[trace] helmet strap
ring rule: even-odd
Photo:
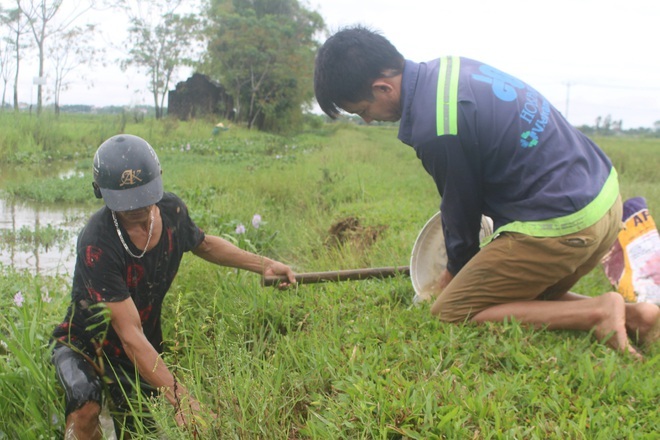
[[[100,188],[96,182],[92,182],[93,187],[94,189],[94,193],[96,197],[96,198],[100,199],[102,198],[102,194]]]

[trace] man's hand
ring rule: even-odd
[[[442,273],[440,275],[434,287],[434,292],[436,295],[440,293],[453,279],[453,275],[446,269],[444,269]]]
[[[180,401],[175,416],[175,420],[178,426],[185,427],[189,429],[197,430],[199,427],[203,430],[207,429],[209,425],[208,420],[216,420],[218,416],[213,411],[207,410],[203,410],[199,402],[195,399],[189,396],[188,396],[185,401]]]
[[[198,247],[193,250],[194,254],[210,262],[224,266],[248,270],[266,276],[283,276],[289,281],[280,283],[279,288],[285,288],[296,282],[294,273],[287,265],[263,256],[241,249],[228,241],[222,238],[216,236],[206,235],[204,240]]]
[[[286,289],[291,285],[296,283],[295,275],[289,266],[286,265],[277,261],[268,260],[264,268],[263,275],[264,277],[275,276],[286,276],[289,282],[281,282],[277,287],[281,289]]]
[[[444,289],[450,283],[453,278],[453,275],[445,269],[433,280],[428,289],[424,292],[425,296],[424,296],[423,300],[435,300]]]

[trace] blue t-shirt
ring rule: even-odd
[[[560,218],[581,210],[598,196],[612,170],[611,162],[598,146],[568,122],[539,92],[520,80],[480,62],[460,57],[447,57],[423,63],[406,61],[402,79],[402,115],[398,138],[415,149],[425,168],[433,178],[442,197],[441,210],[450,272],[455,275],[479,249],[479,234],[481,215],[487,215],[493,219],[495,229],[513,222],[527,222]]]

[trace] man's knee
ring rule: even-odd
[[[445,319],[442,318],[446,316],[446,314],[440,313],[445,309],[446,311],[446,306],[440,300],[440,298],[436,298],[430,308],[431,315],[442,321],[446,321],[446,317]]]
[[[468,318],[468,314],[462,313],[458,310],[456,310],[445,303],[439,302],[437,299],[432,305],[430,309],[431,315],[443,322],[450,323],[457,323],[466,321]]]
[[[79,408],[70,413],[69,418],[74,424],[81,426],[95,426],[98,424],[99,416],[101,412],[101,408],[98,402],[92,401],[85,403]]]
[[[66,427],[65,439],[80,439],[84,438],[93,440],[102,438],[99,418],[101,411],[99,403],[92,401],[84,404],[79,408],[70,413],[67,417],[66,422]]]
[[[55,365],[57,377],[65,392],[66,398],[66,414],[68,419],[68,415],[80,410],[85,406],[92,404],[100,411],[100,404],[102,397],[102,384],[93,367],[87,362],[85,358],[75,351],[66,346],[59,346],[54,350],[53,357],[53,364]],[[94,410],[89,408],[82,415]]]

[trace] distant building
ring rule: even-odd
[[[196,73],[185,81],[177,84],[174,90],[169,91],[168,96],[168,115],[172,115],[181,120],[187,120],[202,117],[206,115],[215,114],[220,115],[225,118],[229,118],[233,105],[233,101],[227,94],[223,86],[217,82],[210,79],[205,75]]]

